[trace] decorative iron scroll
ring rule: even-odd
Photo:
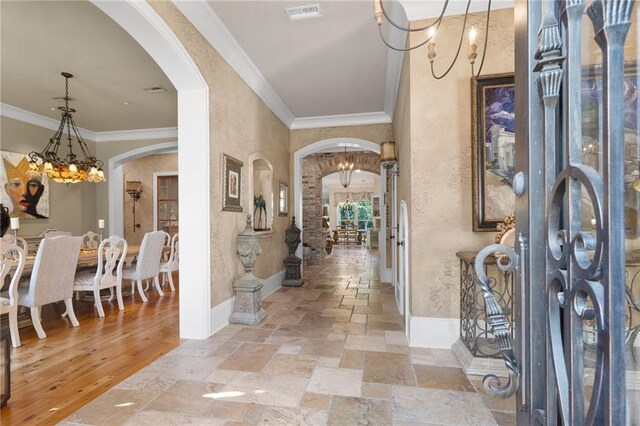
[[[497,267],[504,272],[512,271],[518,267],[518,256],[512,248],[502,244],[494,244],[486,247],[479,252],[476,258],[474,267],[479,285],[483,293],[487,321],[498,344],[508,370],[509,377],[507,383],[502,385],[499,377],[494,374],[489,374],[484,377],[483,384],[487,393],[498,398],[508,398],[515,393],[519,385],[520,372],[511,343],[510,325],[502,309],[498,303],[490,285],[490,281],[485,272],[484,264],[487,257],[498,253]]]

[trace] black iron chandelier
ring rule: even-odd
[[[427,56],[430,62],[430,66],[432,75],[435,79],[442,79],[450,72],[457,61],[461,52],[470,6],[472,0],[467,0],[466,8],[458,45],[453,61],[443,73],[438,75],[434,69],[434,62],[437,55],[435,38],[438,30],[446,13],[449,4],[449,0],[445,0],[441,13],[436,20],[432,23],[422,27],[411,28],[400,25],[393,21],[387,13],[384,7],[382,0],[374,0],[374,18],[378,26],[380,36],[384,44],[392,50],[403,52],[413,50],[423,46],[426,44],[428,49]],[[382,31],[383,18],[397,29],[408,33],[417,32],[425,32],[425,40],[415,45],[404,48],[393,47],[384,37]],[[475,71],[475,62],[478,55],[477,32],[476,28],[472,26],[468,33],[469,45],[467,57],[471,66],[471,74],[476,79],[481,73],[485,60],[487,47],[491,6],[491,0],[489,0],[486,14],[485,33],[482,57],[477,74]]]
[[[352,173],[353,173],[354,165],[352,158],[348,157],[346,147],[345,148],[344,161],[341,161],[338,166],[338,171],[341,185],[346,188],[350,185],[351,181]]]
[[[60,73],[65,79],[65,105],[58,108],[63,113],[59,127],[42,152],[31,152],[29,156],[31,161],[29,173],[43,175],[56,182],[69,184],[87,181],[96,183],[106,181],[102,167],[103,163],[91,154],[76,125],[73,120],[73,114],[77,111],[69,106],[69,87],[68,80],[74,76],[67,72]],[[69,151],[64,157],[60,157],[58,153],[66,134],[66,143]],[[76,145],[79,149],[78,153],[74,152],[74,137]]]

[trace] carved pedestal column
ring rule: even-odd
[[[303,285],[303,281],[301,275],[301,266],[302,260],[294,254],[301,241],[300,236],[301,230],[295,225],[295,217],[293,217],[291,226],[285,231],[285,243],[287,244],[289,251],[289,256],[283,261],[286,269],[285,274],[285,278],[282,283],[282,286],[289,287],[299,287]]]
[[[251,222],[251,215],[248,215],[246,227],[237,237],[237,252],[245,271],[245,275],[239,279],[234,281],[233,286],[236,295],[234,312],[230,319],[230,323],[245,324],[254,325],[260,323],[267,315],[262,306],[260,289],[264,286],[261,280],[256,277],[251,273],[257,258],[261,253],[261,249],[258,235],[253,229]]]

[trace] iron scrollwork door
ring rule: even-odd
[[[477,258],[476,271],[485,299],[488,318],[503,354],[510,376],[505,385],[493,384],[491,375],[485,378],[485,388],[502,398],[517,392],[518,424],[621,425],[626,424],[625,363],[625,197],[624,76],[624,45],[631,22],[632,0],[574,0],[547,2],[518,2],[516,8],[516,71],[516,114],[527,116],[516,129],[516,168],[519,172],[516,208],[518,238],[517,253],[507,247],[494,245],[483,250]],[[603,156],[596,166],[584,160],[584,148],[581,91],[584,69],[582,62],[583,36],[582,22],[585,11],[593,28],[594,38],[602,57],[598,147]],[[518,268],[515,283],[516,310],[515,343],[505,331],[508,325],[482,273],[482,257],[495,252],[503,253],[505,268]],[[585,343],[585,332],[594,330],[591,344]]]

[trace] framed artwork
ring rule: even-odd
[[[243,212],[242,201],[242,173],[243,163],[236,159],[225,154],[223,154],[223,168],[222,166],[223,174],[222,180],[223,184],[223,205],[222,210],[226,211]]]
[[[49,215],[49,179],[40,175],[34,176],[28,174],[29,168],[29,159],[27,155],[5,151],[0,151],[1,162],[0,167],[0,202],[9,208],[9,213],[11,217],[30,219],[47,219]]]
[[[473,182],[472,186],[473,200],[473,232],[496,232],[498,224],[515,211],[515,195],[512,189],[512,183],[515,172],[515,103],[514,73],[481,76],[472,80],[471,88],[472,106],[472,164]]]
[[[278,215],[280,216],[288,216],[288,184],[282,181],[279,181],[279,192]]]

